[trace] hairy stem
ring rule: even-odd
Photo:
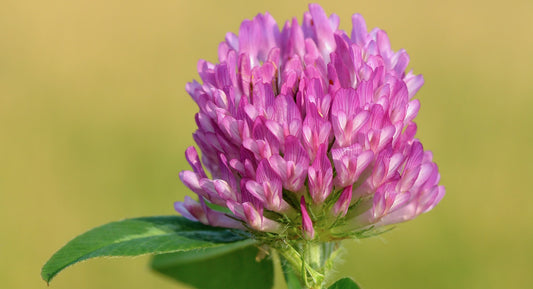
[[[293,272],[299,277],[302,288],[309,289],[322,289],[327,278],[331,268],[332,260],[337,254],[338,243],[327,243],[307,241],[300,241],[286,244],[283,248],[277,248],[277,250],[281,256],[282,261],[287,262],[291,267]]]

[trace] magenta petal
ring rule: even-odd
[[[325,144],[329,144],[331,136],[331,124],[320,116],[316,110],[312,110],[307,112],[308,113],[304,121],[302,129],[303,143],[308,153],[311,160],[314,160],[320,145]]]
[[[300,205],[302,217],[302,230],[304,238],[308,240],[312,240],[314,238],[315,232],[314,230],[312,221],[307,211],[306,202],[305,204],[305,199],[302,195]]]
[[[229,186],[227,182],[223,180],[218,179],[213,181],[215,188],[215,189],[220,197],[225,200],[230,200],[237,201],[238,197],[234,190]]]
[[[275,138],[277,138],[280,143],[283,143],[285,135],[285,131],[281,124],[275,121],[271,120],[267,120],[265,124],[266,126]]]
[[[405,74],[405,71],[410,61],[409,56],[405,51],[405,50],[401,49],[396,53],[392,59],[392,63],[393,67],[392,67],[396,73],[396,75],[400,77]]]
[[[421,143],[418,141],[414,141],[410,149],[409,156],[406,163],[405,168],[406,171],[417,167],[421,164],[424,154],[423,148]]]
[[[351,48],[349,44],[349,40],[345,34],[336,33],[335,36],[336,48],[335,52],[331,53],[331,62],[335,67],[335,73],[338,77],[340,86],[344,88],[355,88],[357,83],[354,59],[352,57],[351,52]]]
[[[368,35],[367,33],[367,29],[365,21],[361,15],[359,14],[354,14],[352,17],[352,22],[353,28],[351,36],[353,41],[358,45],[360,46],[364,46],[367,42]]]
[[[420,107],[420,103],[418,99],[417,99],[410,101],[408,104],[406,113],[405,122],[409,122],[415,118],[418,112]]]
[[[231,49],[238,51],[239,49],[239,40],[238,36],[233,33],[229,32],[228,32],[225,37],[225,40],[227,44],[231,47]]]
[[[264,204],[267,202],[264,189],[262,185],[252,180],[250,180],[246,182],[246,189],[256,198],[261,202]]]
[[[209,224],[207,218],[200,204],[188,196],[185,196],[184,202],[175,202],[174,205],[175,210],[181,214],[187,219],[195,221],[199,221],[205,224]]]
[[[284,26],[281,33],[281,47],[284,47],[284,55],[282,56],[282,60],[286,61],[295,55],[301,57],[303,56],[304,50],[303,41],[304,43],[304,36],[300,26],[296,18],[291,21],[287,21]]]
[[[243,208],[247,221],[248,225],[252,228],[259,231],[270,232],[277,232],[281,229],[281,225],[274,221],[264,217],[262,214],[262,210],[257,210],[251,203],[247,202],[242,204]]]
[[[278,155],[272,155],[274,156],[270,157],[269,162],[271,167],[281,179],[284,183],[288,180],[290,171],[289,170],[287,166],[287,162],[282,156]]]
[[[241,25],[239,32],[239,47],[240,51],[248,53],[250,55],[252,63],[252,67],[256,66],[267,59],[267,55],[270,50],[278,44],[279,38],[279,30],[275,21],[268,13],[263,14],[265,15],[259,14],[252,20],[245,20]]]
[[[332,122],[337,144],[342,147],[351,145],[355,142],[358,133],[364,125],[366,125],[370,117],[370,113],[367,111],[359,108],[359,98],[356,90],[350,88],[348,89],[340,89],[338,90],[332,105]]]
[[[281,130],[280,133],[283,137],[290,135],[299,136],[301,132],[302,120],[301,113],[298,108],[292,97],[280,95],[276,99],[274,103],[274,113],[273,118],[275,119]]]
[[[282,198],[282,182],[280,178],[270,166],[267,160],[263,159],[259,164],[256,175],[257,184],[262,187],[263,190],[265,207],[270,210],[275,211],[282,211],[286,207]],[[251,188],[255,190],[260,190],[254,187],[256,185],[252,185]]]
[[[432,209],[441,201],[445,194],[445,190],[444,186],[438,186],[438,187],[435,198],[433,199],[432,203],[428,204],[428,206],[421,212],[424,213],[425,213]]]
[[[410,71],[407,76],[404,79],[405,82],[407,86],[409,93],[409,98],[412,98],[424,84],[424,79],[422,75],[413,75]]]
[[[199,180],[200,180],[197,174],[193,172],[189,171],[183,171],[179,173],[179,176],[182,182],[190,189],[197,194],[203,194],[203,190],[200,186]]]
[[[385,56],[385,58],[388,58],[391,52],[391,48],[390,44],[389,39],[385,31],[381,30],[377,30],[376,38],[377,42],[378,49],[380,54]]]
[[[186,153],[186,158],[189,163],[194,170],[194,172],[200,176],[201,177],[206,177],[206,175],[203,169],[199,158],[196,149],[192,146],[191,146],[187,148]]]
[[[409,170],[404,173],[399,183],[398,182],[399,189],[400,191],[405,192],[409,190],[414,184],[418,176],[420,171],[420,167],[416,167]]]
[[[315,204],[322,204],[332,191],[332,184],[333,172],[331,164],[326,151],[326,144],[319,145],[320,146],[315,159],[312,165],[308,170],[309,192]]]
[[[232,49],[227,42],[222,42],[219,44],[218,51],[218,58],[220,63],[226,62],[228,54]]]
[[[322,51],[323,55],[329,55],[335,48],[335,44],[333,36],[334,29],[331,24],[324,10],[317,4],[309,4],[309,10],[312,17],[312,25],[315,31],[318,43],[319,49]]]
[[[347,186],[342,192],[339,198],[333,207],[333,215],[337,217],[343,217],[346,215],[350,205],[352,197],[352,186]]]
[[[285,147],[285,153],[287,176],[286,182],[284,185],[288,190],[296,192],[300,190],[303,185],[307,175],[307,169],[309,165],[309,158],[307,153],[304,148],[296,137],[289,136],[286,140]]]
[[[417,188],[423,185],[430,178],[432,174],[438,174],[437,169],[435,164],[433,163],[425,163],[420,166],[420,170],[416,179],[412,186]]]
[[[337,173],[335,180],[335,187],[343,187],[354,184],[365,169],[366,169],[373,159],[374,155],[372,151],[363,151],[360,145],[356,144],[349,147],[333,149],[331,150],[333,162]]]
[[[242,204],[247,221],[248,224],[253,228],[260,231],[263,229],[262,220],[262,215],[255,209],[251,203],[246,202]]]
[[[344,112],[345,115],[350,116],[354,115],[360,108],[359,98],[355,89],[349,88],[342,88],[344,89],[339,89],[335,95],[335,98],[332,105],[332,116],[339,112]]]
[[[186,195],[184,202],[176,202],[174,205],[176,210],[188,219],[195,221],[199,221],[204,224],[219,227],[242,229],[244,228],[241,223],[237,221],[226,216],[224,213],[212,210],[206,205],[204,200],[200,197],[200,202],[196,202]]]
[[[200,203],[207,219],[209,225],[217,227],[233,228],[238,229],[243,229],[245,228],[242,223],[229,217],[224,213],[214,210],[208,207],[204,200],[200,197]]]
[[[198,194],[202,197],[203,197],[208,200],[208,201],[217,205],[224,206],[226,201],[220,197],[215,187],[214,181],[210,179],[204,178],[199,181],[199,184],[202,190],[203,194]]]

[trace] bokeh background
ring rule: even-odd
[[[0,8],[0,287],[5,288],[47,288],[40,278],[40,268],[51,254],[73,237],[100,224],[129,217],[174,214],[172,203],[189,193],[178,179],[178,172],[187,168],[183,150],[193,143],[195,105],[184,90],[185,83],[196,77],[196,63],[199,58],[216,61],[217,47],[227,31],[237,32],[240,22],[267,10],[281,23],[295,16],[299,19],[308,6],[304,1],[137,1],[1,0]],[[352,276],[367,289],[420,288],[531,288],[533,281],[533,123],[533,0],[485,1],[374,1],[368,1],[322,1],[326,12],[340,15],[342,29],[351,30],[350,15],[356,12],[363,14],[370,28],[378,26],[388,32],[394,49],[406,48],[411,57],[411,68],[425,76],[426,84],[417,95],[423,105],[418,117],[419,137],[427,148],[433,151],[448,193],[435,210],[378,238],[347,242],[345,260],[338,268],[338,275]],[[147,256],[133,259],[95,260],[71,267],[57,277],[49,288],[184,288],[148,271]],[[278,278],[276,288],[285,288]]]

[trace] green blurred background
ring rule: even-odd
[[[2,0],[0,12],[0,287],[5,288],[47,288],[40,278],[40,268],[51,254],[73,237],[100,224],[129,217],[174,214],[172,203],[189,193],[178,179],[178,172],[187,168],[183,150],[193,143],[195,105],[184,90],[185,83],[197,77],[196,63],[199,58],[216,61],[217,47],[227,31],[237,32],[240,22],[268,10],[280,24],[294,16],[300,20],[308,5],[302,1],[274,1],[250,3],[246,1],[134,1]],[[368,1],[322,2],[324,9],[341,17],[341,28],[351,30],[350,15],[357,12],[363,14],[370,28],[378,26],[388,32],[394,49],[406,48],[411,57],[411,68],[425,76],[426,83],[418,95],[423,105],[418,118],[419,136],[426,148],[433,151],[448,193],[435,210],[378,238],[347,242],[347,252],[337,274],[352,276],[367,289],[420,288],[531,288],[533,281],[533,193],[531,187],[533,172],[533,0],[489,1],[446,1]],[[95,260],[71,267],[53,281],[50,288],[184,288],[148,271],[146,257],[131,259]],[[278,278],[276,288],[285,288]]]

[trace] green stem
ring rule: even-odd
[[[332,260],[337,254],[337,243],[326,243],[306,241],[300,241],[298,242],[292,242],[281,248],[277,248],[283,262],[287,262],[292,267],[292,271],[299,277],[302,288],[309,289],[322,289],[325,281],[332,266]]]

